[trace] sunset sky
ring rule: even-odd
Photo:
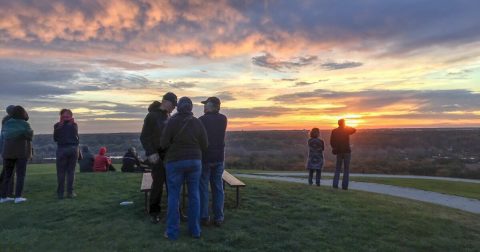
[[[196,117],[202,114],[201,100],[209,96],[218,96],[222,101],[222,110],[229,118],[229,130],[333,128],[339,118],[346,117],[349,124],[363,128],[420,127],[480,127],[480,0],[424,0],[300,1],[282,0],[192,1],[102,0],[57,1],[37,0],[0,0],[0,105],[4,108],[10,104],[25,105],[36,133],[50,133],[61,108],[72,108],[82,133],[105,132],[139,132],[150,102],[160,99],[166,91],[193,98]]]

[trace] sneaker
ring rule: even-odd
[[[70,193],[72,194],[67,194],[67,198],[72,199],[77,197],[76,193]]]
[[[9,197],[5,197],[7,198],[2,198],[0,199],[0,203],[5,203],[9,202],[14,201],[14,199]]]
[[[216,227],[221,227],[223,225],[223,221],[221,220],[218,220],[214,221],[215,228]]]
[[[152,224],[157,224],[161,222],[161,220],[160,215],[153,215],[150,220]]]
[[[22,203],[28,200],[26,198],[18,197],[19,198],[15,198],[14,202],[15,204]]]

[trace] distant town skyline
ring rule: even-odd
[[[222,101],[222,110],[229,118],[229,130],[257,130],[333,128],[339,118],[346,118],[348,124],[361,128],[466,127],[480,127],[480,2],[463,0],[383,1],[280,1],[155,1],[139,0],[29,1],[0,1],[0,105],[4,108],[11,104],[24,105],[29,112],[36,133],[51,133],[60,108],[72,108],[82,133],[139,132],[149,104],[168,91],[193,98],[195,116],[203,114],[200,101],[209,96],[218,96]]]

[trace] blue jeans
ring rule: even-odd
[[[201,160],[182,160],[171,162],[166,164],[166,169],[168,193],[167,220],[167,226],[166,231],[169,239],[176,240],[179,236],[179,227],[180,223],[179,208],[179,204],[182,184],[186,180],[188,191],[188,228],[192,236],[199,237],[201,233],[200,222],[200,199],[199,186],[202,166],[201,164]]]
[[[339,178],[342,166],[342,163],[344,166],[344,171],[342,181],[342,188],[344,189],[348,189],[349,179],[349,166],[351,158],[351,154],[349,153],[342,153],[336,155],[336,167],[333,182],[333,186],[334,188],[338,188]]]
[[[208,187],[209,183],[211,188],[212,194],[212,208],[214,216],[214,221],[223,221],[224,219],[223,209],[224,205],[224,193],[223,182],[222,177],[224,169],[224,162],[216,162],[214,163],[204,163],[202,168],[202,172],[200,184],[201,212],[201,218],[205,220],[209,220],[209,191]]]

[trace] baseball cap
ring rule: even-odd
[[[211,103],[215,105],[220,106],[221,103],[219,98],[215,97],[210,97],[206,100],[201,102],[203,104]]]

